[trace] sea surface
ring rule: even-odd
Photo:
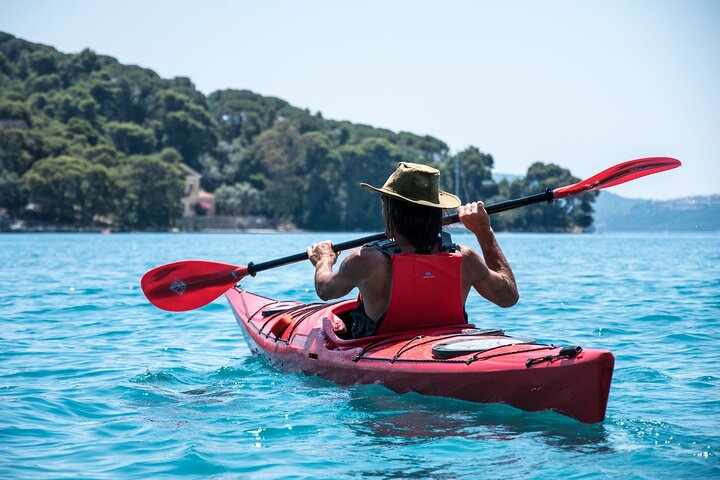
[[[0,479],[67,478],[329,478],[500,478],[720,478],[720,236],[716,234],[603,235],[499,234],[499,239],[518,280],[522,300],[512,309],[499,309],[475,295],[466,305],[472,321],[481,327],[498,327],[547,342],[612,350],[617,360],[605,423],[588,426],[553,412],[528,413],[505,405],[483,405],[411,394],[399,395],[379,386],[344,387],[300,374],[283,374],[249,353],[225,298],[193,312],[169,313],[151,306],[138,286],[143,273],[157,265],[183,259],[204,259],[244,265],[304,251],[306,244],[325,239],[343,241],[364,235],[337,233],[277,233],[263,234],[0,234]],[[266,271],[243,281],[244,288],[272,297],[315,301],[311,266],[306,262]],[[473,237],[454,229],[456,242],[478,247]]]

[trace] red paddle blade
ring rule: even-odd
[[[170,311],[186,311],[201,307],[211,302],[224,293],[237,282],[248,274],[247,267],[239,267],[232,265],[207,261],[189,260],[171,263],[157,267],[149,271],[142,277],[141,286],[145,295],[151,303],[162,309]]]
[[[572,185],[556,188],[553,192],[553,198],[558,199],[589,191],[603,189],[624,183],[639,178],[681,166],[681,161],[670,157],[649,157],[629,161],[618,164],[603,171],[587,179]]]

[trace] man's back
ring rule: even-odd
[[[363,188],[381,193],[385,234],[388,239],[394,239],[401,252],[428,255],[440,252],[443,210],[457,208],[459,219],[467,229],[474,233],[482,251],[482,257],[471,248],[459,247],[462,258],[460,271],[461,281],[461,302],[463,307],[471,287],[488,300],[502,307],[514,305],[519,298],[513,273],[498,244],[482,202],[471,203],[463,206],[458,197],[439,189],[439,170],[424,165],[402,162],[381,188],[362,183]],[[390,256],[374,248],[364,248],[349,255],[335,272],[332,268],[338,258],[330,242],[322,242],[308,247],[308,257],[315,267],[315,288],[320,298],[326,300],[342,297],[357,287],[360,291],[362,300],[355,311],[364,324],[358,335],[368,335],[374,333],[377,323],[388,311],[393,282]]]
[[[357,285],[362,298],[366,314],[371,320],[376,321],[383,317],[387,310],[392,286],[392,268],[389,256],[374,248],[364,247],[360,251],[351,253],[341,265],[340,270],[347,269],[349,275],[358,279]],[[471,248],[463,246],[457,246],[462,256],[462,300],[464,304],[473,285],[482,296],[495,303],[492,284],[488,285],[489,272],[485,263],[476,251]]]

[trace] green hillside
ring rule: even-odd
[[[453,156],[444,142],[435,138],[323,118],[321,113],[300,109],[283,100],[243,90],[223,90],[204,96],[188,78],[163,79],[150,69],[120,64],[116,59],[87,50],[67,55],[47,46],[31,43],[0,31],[0,217],[84,228],[102,223],[118,230],[165,230],[178,224],[184,190],[182,163],[202,173],[203,188],[215,194],[219,215],[262,215],[300,228],[332,230],[367,230],[381,227],[377,197],[357,188],[360,180],[380,185],[400,160],[431,164],[444,171],[442,187],[455,192],[453,173],[456,160],[461,163],[461,195],[465,201],[483,199],[489,202],[540,192],[544,186],[564,185],[578,180],[567,170],[551,164],[535,163],[524,178],[495,182],[492,177],[493,157],[471,146]],[[587,194],[548,206],[536,206],[501,214],[493,223],[499,230],[570,231],[591,226],[593,194]]]
[[[598,232],[621,232],[625,231],[666,232],[694,231],[699,232],[720,231],[720,195],[703,196],[661,201],[628,199],[608,192],[602,192],[596,203],[595,227]]]

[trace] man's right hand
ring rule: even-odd
[[[465,227],[473,233],[477,235],[487,232],[491,229],[489,216],[484,207],[484,202],[480,201],[462,205],[456,209],[457,211],[459,219]]]

